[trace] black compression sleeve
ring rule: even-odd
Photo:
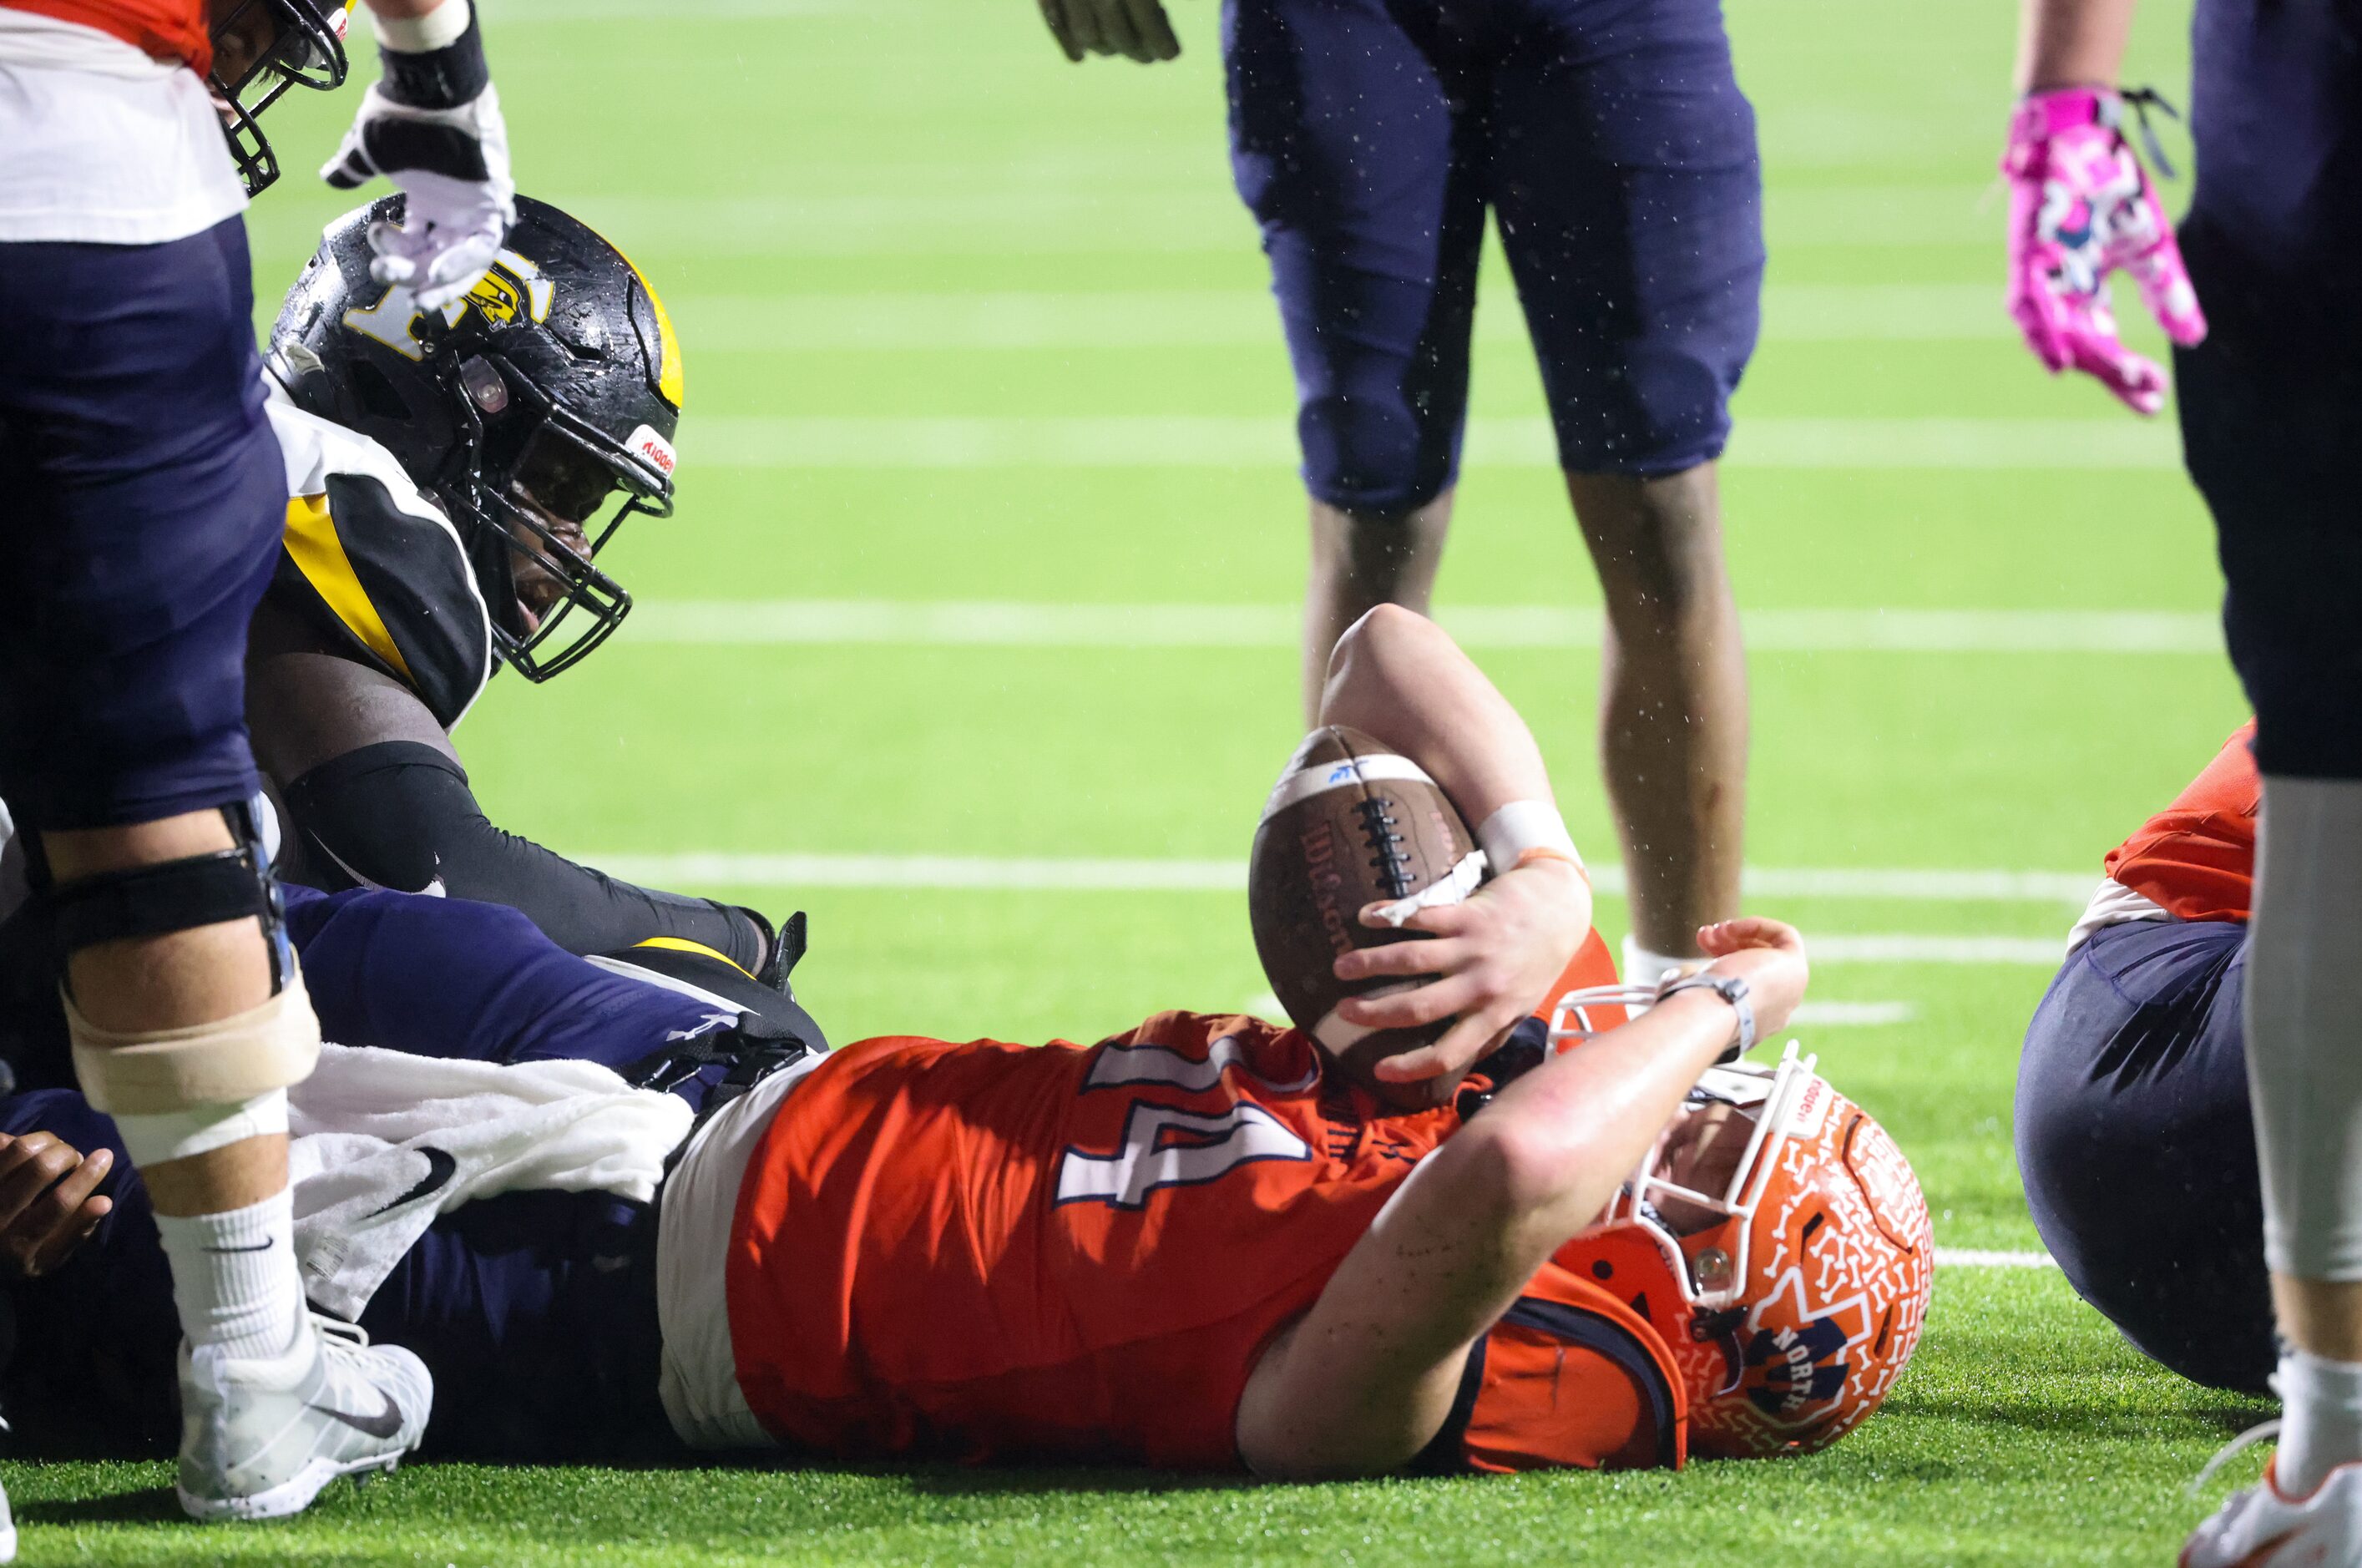
[[[524,913],[556,943],[577,954],[609,953],[659,935],[687,939],[714,949],[750,971],[760,965],[765,936],[749,912],[706,900],[646,889],[573,863],[524,838],[502,832],[486,819],[458,763],[431,745],[398,740],[360,747],[307,772],[284,790],[286,804],[306,848],[301,879],[330,892],[362,884],[415,892],[439,886],[447,896],[510,905]]]

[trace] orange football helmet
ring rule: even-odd
[[[1776,1065],[1710,1067],[1689,1097],[1689,1114],[1728,1106],[1728,1140],[1745,1139],[1730,1175],[1691,1186],[1661,1172],[1661,1138],[1597,1224],[1565,1244],[1554,1261],[1610,1288],[1650,1322],[1668,1346],[1686,1386],[1690,1452],[1705,1457],[1746,1457],[1816,1451],[1859,1425],[1887,1397],[1916,1346],[1932,1291],[1933,1236],[1924,1194],[1902,1152],[1869,1114],[1837,1092],[1791,1042]],[[1560,1049],[1596,1032],[1589,1021],[1601,1008],[1639,999],[1626,987],[1567,992],[1552,1012],[1551,1044]]]

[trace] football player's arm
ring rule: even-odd
[[[1651,1150],[1701,1073],[1729,1046],[1738,1024],[1731,1005],[1708,990],[1682,991],[1630,1022],[1557,1056],[1513,1083],[1483,1112],[1420,1164],[1348,1255],[1309,1311],[1271,1345],[1252,1375],[1236,1419],[1240,1454],[1257,1474],[1279,1479],[1322,1479],[1385,1474],[1413,1460],[1442,1428],[1458,1393],[1471,1347],[1507,1312],[1539,1266],[1600,1212]],[[1763,1032],[1780,1028],[1803,995],[1807,974],[1801,938],[1779,922],[1741,920],[1705,929],[1700,946],[1717,960],[1707,972],[1745,977]]]
[[[1042,14],[1056,42],[1071,61],[1079,62],[1091,54],[1106,55],[1121,54],[1142,64],[1176,58],[1181,50],[1160,0],[1039,0]]]
[[[750,911],[701,899],[644,889],[575,863],[489,822],[447,736],[416,694],[388,676],[336,655],[292,650],[297,633],[275,624],[268,604],[256,621],[257,657],[248,665],[248,719],[259,762],[278,786],[306,858],[315,880],[331,889],[367,884],[412,892],[439,886],[447,896],[510,905],[523,912],[561,946],[579,954],[612,953],[658,936],[685,939],[711,948],[752,973],[765,968],[772,938],[767,923]]]
[[[379,283],[408,287],[421,309],[439,309],[464,296],[483,276],[516,218],[505,127],[485,55],[474,0],[369,0],[383,70],[361,99],[354,124],[321,174],[331,187],[349,191],[382,175],[406,196],[402,220],[370,224],[371,275]]]
[[[2108,86],[2116,82],[2136,8],[2136,0],[2021,0],[2021,23],[2014,83],[2021,94],[2074,85]]]
[[[1335,962],[1339,978],[1437,977],[1428,983],[1384,996],[1349,998],[1338,1010],[1347,1022],[1373,1029],[1413,1027],[1456,1016],[1459,1021],[1431,1045],[1380,1062],[1379,1077],[1406,1082],[1460,1074],[1499,1043],[1516,1023],[1540,1004],[1587,934],[1593,912],[1590,886],[1568,843],[1496,856],[1492,878],[1463,903],[1424,908],[1403,923],[1434,939],[1354,949]],[[1364,731],[1395,747],[1430,774],[1487,844],[1497,845],[1504,810],[1547,821],[1562,836],[1546,767],[1532,734],[1512,706],[1440,626],[1399,606],[1380,605],[1350,628],[1332,653],[1320,721]],[[1365,910],[1365,924],[1381,918]]]

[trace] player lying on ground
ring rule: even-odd
[[[2260,783],[2250,745],[2253,723],[2241,728],[2182,794],[2106,857],[2107,877],[2070,939],[2069,957],[2029,1022],[2015,1098],[2016,1150],[2031,1210],[2044,1241],[2078,1292],[2119,1328],[2135,1346],[2180,1375],[2211,1386],[2263,1394],[2279,1356],[2266,1267],[2242,1013]]]
[[[1246,1017],[1166,1013],[1091,1048],[887,1038],[789,1062],[705,1119],[670,1174],[657,1212],[582,1194],[514,1193],[460,1204],[437,1219],[368,1300],[361,1325],[423,1355],[439,1383],[429,1450],[509,1458],[614,1457],[663,1442],[844,1456],[1059,1458],[1320,1477],[1436,1467],[1638,1464],[1821,1445],[1861,1420],[1887,1393],[1915,1342],[1933,1274],[1926,1209],[1907,1165],[1877,1126],[1792,1058],[1776,1070],[1713,1068],[1750,1031],[1724,993],[1694,988],[1546,1061],[1534,1008],[1566,982],[1613,978],[1573,865],[1548,857],[1503,871],[1462,903],[1416,916],[1436,983],[1350,1010],[1375,1023],[1443,1005],[1484,1032],[1446,1037],[1396,1075],[1448,1077],[1506,1033],[1530,1070],[1400,1116],[1300,1032]],[[661,1082],[704,1055],[732,1059],[759,1031],[701,1001],[568,957],[509,911],[364,890],[300,902],[291,914],[332,1036],[504,1061],[583,1055]],[[61,1092],[9,1105],[0,1196],[10,1251],[31,1262],[10,1414],[45,1435],[103,1390],[123,1390],[149,1430],[169,1418],[171,1378],[131,1364],[170,1355],[170,1320],[134,1321],[156,1297],[135,1181],[75,1157],[105,1130]],[[1512,711],[1430,624],[1383,611],[1342,645],[1326,716],[1385,734],[1480,816],[1549,795],[1537,752]],[[1716,981],[1774,1029],[1803,994],[1806,965],[1793,930],[1752,921],[1707,932]],[[452,1196],[450,1172],[416,1148],[382,1215]],[[797,1053],[758,1045],[737,1078]],[[1339,965],[1350,976],[1378,967],[1367,950]]]

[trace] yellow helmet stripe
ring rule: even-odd
[[[361,583],[337,534],[325,494],[292,498],[288,505],[283,544],[287,554],[336,616],[370,649],[414,689],[417,683],[382,619]]]

